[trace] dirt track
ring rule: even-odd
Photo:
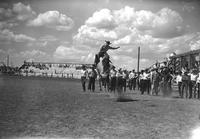
[[[191,131],[200,125],[200,100],[188,100],[176,98],[176,94],[169,98],[158,97],[145,95],[141,96],[138,92],[128,92],[127,95],[133,99],[126,102],[116,102],[116,98],[105,93],[99,93],[97,90],[95,93],[83,92],[81,90],[80,82],[67,80],[56,80],[27,78],[5,77],[0,77],[0,137],[4,138],[29,137],[52,137],[59,138],[63,137],[76,138],[124,138],[147,139],[170,139],[177,138],[186,139],[191,136]]]

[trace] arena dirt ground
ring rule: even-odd
[[[81,89],[80,81],[76,80],[66,80],[43,78],[10,77],[5,76],[0,76],[0,138],[109,138],[152,139],[187,139],[191,137],[193,129],[200,127],[200,101],[196,100],[182,99],[178,98],[176,92],[170,97],[154,96],[140,95],[138,91],[132,92],[128,91],[126,94],[127,97],[132,98],[127,101],[117,103],[115,95],[111,95],[97,91],[93,93],[89,92],[82,92]]]

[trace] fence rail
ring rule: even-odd
[[[34,77],[32,76],[37,77],[50,77],[55,78],[53,77],[60,78],[68,78],[75,79],[79,79],[81,78],[81,74],[79,72],[75,73],[55,73],[41,72],[17,72],[19,73],[15,73],[15,75],[24,76],[30,76]]]

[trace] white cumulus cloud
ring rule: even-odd
[[[15,2],[11,8],[0,8],[0,19],[7,22],[12,23],[16,23],[18,21],[27,21],[32,18],[36,15],[35,11],[33,11],[31,7],[29,6],[31,5],[26,5],[20,2],[16,3]]]
[[[113,40],[124,43],[134,43],[141,40],[135,40],[143,35],[149,35],[153,37],[160,38],[171,38],[175,37],[180,36],[184,33],[184,28],[182,24],[183,20],[179,13],[168,8],[164,8],[159,11],[155,13],[148,11],[144,10],[136,11],[131,7],[127,6],[119,10],[114,10],[112,11],[108,9],[104,9],[94,12],[94,14],[85,21],[85,25],[83,25],[78,29],[78,33],[74,36],[74,40],[78,41],[81,43],[89,43],[97,41],[108,40]]]
[[[0,19],[3,20],[10,18],[13,16],[13,13],[11,9],[0,8]]]
[[[11,31],[7,29],[3,29],[5,30],[0,30],[0,40],[2,41],[6,41],[21,42],[32,42],[36,40],[35,38],[28,36],[24,34],[15,34]]]
[[[46,56],[46,53],[42,51],[38,50],[30,50],[32,51],[28,50],[27,51],[23,51],[19,53],[20,58],[21,57],[28,58],[41,57]]]
[[[24,20],[30,19],[35,15],[36,15],[35,11],[33,11],[31,7],[29,6],[31,5],[24,5],[24,4],[20,2],[18,3],[17,3],[13,5],[13,10],[12,8],[13,13],[15,13],[17,15],[16,18],[21,21],[26,21]]]
[[[99,51],[99,46],[103,44],[105,40],[110,40],[113,44],[113,46],[120,46],[120,49],[109,52],[113,61],[117,62],[120,65],[126,65],[130,64],[131,59],[137,59],[137,50],[140,45],[141,51],[141,57],[147,61],[142,62],[147,64],[156,60],[166,56],[169,53],[175,52],[177,50],[181,52],[195,48],[195,50],[199,43],[193,43],[191,47],[188,42],[180,46],[180,45],[188,40],[191,41],[191,36],[184,28],[188,25],[185,25],[183,19],[179,13],[169,8],[163,8],[156,12],[154,12],[147,10],[135,10],[134,7],[125,6],[124,8],[118,10],[102,9],[93,13],[78,30],[77,34],[73,38],[77,45],[84,46],[89,46],[84,49],[88,50],[92,48],[93,55]],[[83,55],[82,59],[86,59],[88,55]],[[133,60],[132,62],[136,65],[136,62]]]
[[[115,27],[115,21],[113,15],[112,15],[110,10],[108,9],[103,9],[98,12],[95,12],[92,17],[91,17],[86,21],[86,25],[93,27],[102,28],[106,29],[105,28],[111,29]]]
[[[72,19],[66,15],[61,13],[57,11],[47,11],[47,12],[39,14],[36,18],[30,21],[29,21],[28,25],[31,26],[45,26],[50,28],[54,28],[59,31],[67,31],[71,29],[73,27],[74,23]]]
[[[57,47],[53,55],[54,59],[60,61],[64,61],[62,60],[70,62],[79,61],[80,61],[82,57],[80,56],[85,55],[86,55],[87,52],[78,50],[78,49],[73,48],[75,47],[68,47],[61,45]]]

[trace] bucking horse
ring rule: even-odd
[[[109,78],[111,63],[109,55],[105,55],[102,59],[97,59],[97,56],[95,59],[96,67],[99,78],[99,86],[101,91],[103,87],[104,91],[107,91],[105,92],[109,91],[110,87],[110,82]]]

